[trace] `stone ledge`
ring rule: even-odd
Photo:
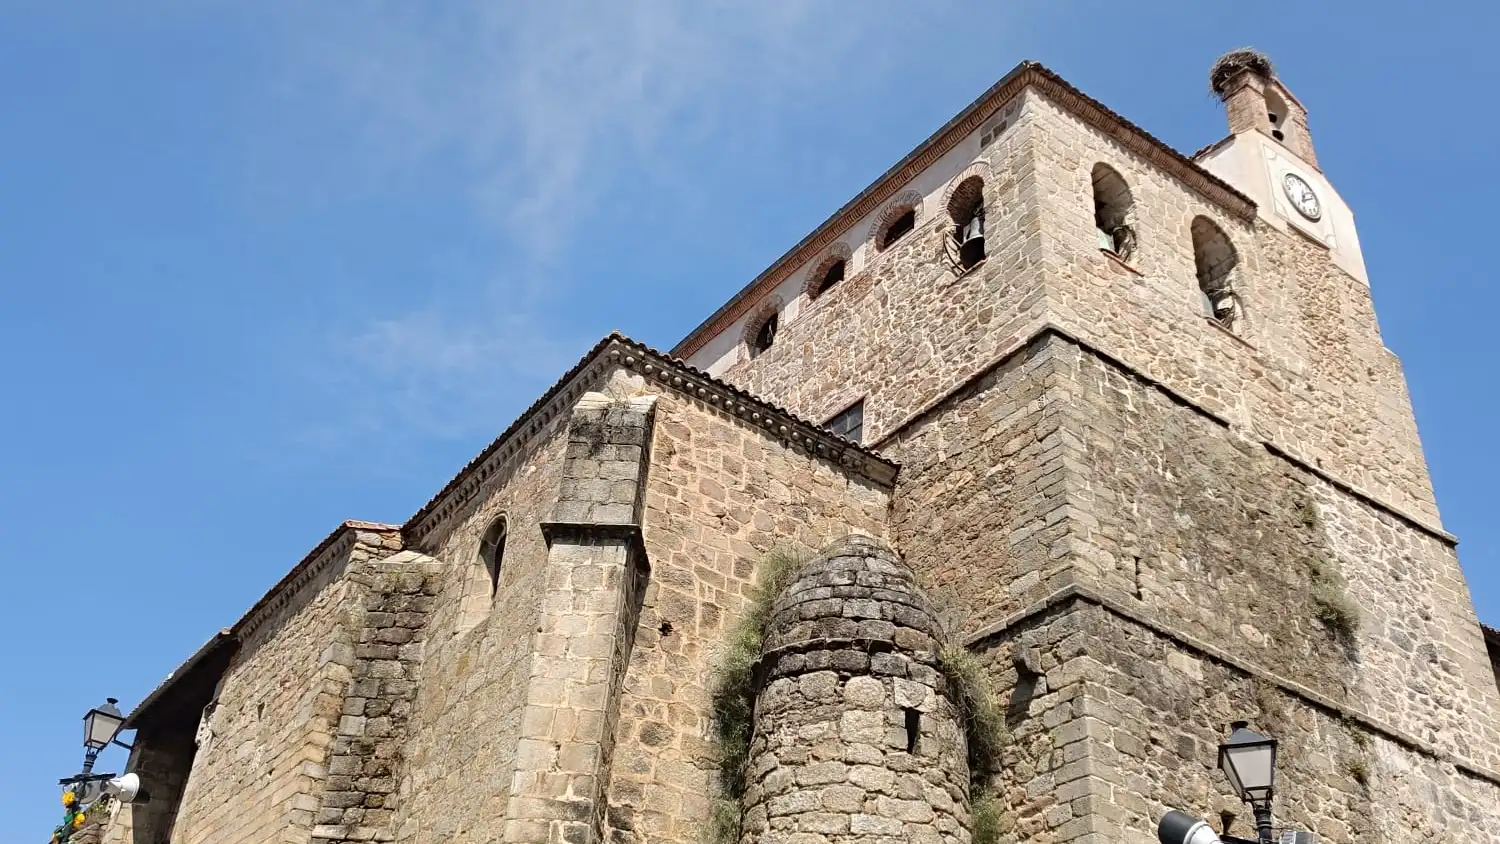
[[[1230,420],[1206,408],[1157,379],[1131,365],[1069,329],[1046,318],[1041,318],[1030,323],[1015,335],[1015,339],[985,363],[975,368],[971,374],[902,419],[871,444],[871,448],[882,448],[943,404],[960,394],[972,384],[998,369],[1015,356],[1050,334],[1058,337],[1102,359],[1163,394],[1171,401],[1228,429],[1235,427]],[[1408,526],[1454,547],[1459,543],[1456,536],[1365,491],[1353,483],[1343,480],[1283,447],[1257,436],[1251,436],[1252,441],[1258,443],[1273,455],[1287,461],[1364,503],[1403,522]]]
[[[1445,751],[1361,711],[1350,709],[1314,690],[1253,663],[1230,654],[1217,647],[1148,617],[1139,609],[1087,586],[1075,584],[1065,587],[1016,612],[965,637],[963,645],[974,650],[985,641],[994,638],[1034,617],[1062,604],[1078,601],[1094,604],[1119,617],[1212,660],[1252,677],[1270,683],[1289,694],[1341,718],[1349,719],[1397,744],[1454,767],[1467,775],[1500,787],[1500,773]]]
[[[606,523],[551,521],[544,521],[539,524],[545,541],[549,547],[556,541],[569,541],[581,544],[596,544],[602,541],[625,542],[646,571],[650,568],[643,539],[642,529],[639,525],[626,523]]]

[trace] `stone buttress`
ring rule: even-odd
[[[642,488],[648,467],[655,397],[647,396],[618,400],[600,393],[586,393],[574,408],[568,427],[568,441],[558,499],[550,518],[540,526],[548,542],[545,590],[533,642],[532,667],[502,841],[512,844],[594,844],[604,839],[604,817],[618,703],[648,569],[640,535]]]
[[[914,583],[913,575],[882,543],[853,534],[833,544],[809,564],[775,600],[758,673],[763,678],[756,702],[741,842],[755,844],[795,840],[799,842],[959,844],[969,843],[968,774],[964,732],[938,667],[940,630],[934,611]]]

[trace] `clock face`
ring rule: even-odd
[[[1321,207],[1319,199],[1304,179],[1297,175],[1289,173],[1283,177],[1283,185],[1287,197],[1299,213],[1310,221],[1318,221],[1321,216]]]

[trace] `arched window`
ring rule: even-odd
[[[982,178],[975,175],[966,178],[956,186],[950,196],[947,210],[953,225],[951,241],[957,256],[950,255],[959,271],[967,271],[982,261],[986,254],[984,221],[985,215]]]
[[[1237,252],[1228,237],[1216,224],[1204,217],[1197,217],[1192,222],[1191,231],[1201,308],[1204,314],[1227,328],[1232,326],[1239,316],[1238,298],[1234,287],[1238,262]]]
[[[507,524],[504,516],[499,516],[491,523],[484,533],[480,543],[479,554],[488,574],[490,595],[493,597],[497,592],[504,554],[507,531]]]
[[[814,281],[810,288],[809,293],[814,299],[845,279],[846,261],[840,258],[831,261]]]
[[[774,343],[778,328],[778,313],[774,311],[763,319],[756,329],[750,343],[750,354],[753,359],[769,349]]]
[[[887,225],[877,241],[877,249],[882,251],[914,229],[916,210],[914,207],[907,209],[893,218]]]
[[[1099,247],[1113,253],[1123,259],[1128,259],[1133,252],[1135,245],[1135,233],[1131,223],[1133,200],[1128,186],[1118,172],[1107,165],[1101,163],[1095,165],[1092,172],[1092,183],[1094,207],[1094,217]]]

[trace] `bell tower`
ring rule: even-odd
[[[1318,164],[1305,107],[1278,77],[1268,56],[1247,48],[1231,51],[1216,61],[1210,72],[1210,87],[1225,105],[1231,135],[1194,156],[1197,162],[1256,201],[1262,220],[1283,231],[1298,233],[1328,248],[1333,262],[1360,281],[1368,282],[1351,210],[1337,193]]]

